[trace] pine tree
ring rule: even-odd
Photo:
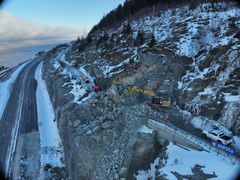
[[[106,43],[106,42],[109,38],[108,34],[105,32],[102,36],[101,35],[97,41],[96,45],[97,47],[101,44]]]
[[[128,22],[128,23],[124,25],[123,30],[123,34],[126,36],[130,35],[132,31],[131,25],[129,21]]]
[[[89,35],[86,39],[87,44],[90,44],[92,41],[92,37],[90,36]]]
[[[139,46],[143,44],[144,42],[144,32],[140,30],[139,29],[135,42],[135,46]]]
[[[156,43],[156,40],[154,34],[152,34],[151,37],[151,39],[149,43],[148,42],[149,47],[153,47]]]
[[[103,37],[102,35],[102,39],[105,43],[109,38],[109,37],[107,33],[105,31]]]

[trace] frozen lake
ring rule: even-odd
[[[47,51],[51,49],[57,45],[70,42],[72,40],[67,39],[61,40],[57,39],[59,40],[42,40],[24,41],[4,42],[0,42],[0,65],[5,65],[3,66],[11,67],[16,65],[33,57],[37,52],[42,51],[42,50]]]

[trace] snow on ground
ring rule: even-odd
[[[12,85],[15,81],[17,77],[20,72],[30,61],[28,61],[26,62],[21,65],[13,72],[8,80],[1,82],[0,83],[0,119],[4,110],[9,97]]]
[[[234,164],[228,159],[226,159],[221,156],[219,156],[214,153],[209,153],[205,151],[195,151],[193,150],[189,151],[182,148],[171,143],[167,146],[167,154],[168,158],[162,162],[164,167],[160,169],[160,175],[166,175],[166,179],[170,179],[172,180],[177,179],[171,172],[175,171],[183,175],[193,175],[191,169],[197,164],[205,167],[202,169],[204,173],[211,174],[216,173],[217,177],[212,179],[231,180],[237,175],[235,174],[239,172],[239,164]],[[139,171],[137,177],[136,175],[137,180],[143,180],[148,178],[146,177],[151,177],[155,178],[155,166],[161,163],[161,161],[158,157],[151,166],[151,168],[147,171]]]
[[[90,82],[92,82],[93,83],[95,78],[87,71],[85,70],[84,65],[80,65],[79,72],[80,70],[81,74],[89,78]]]
[[[129,64],[130,60],[134,60],[132,61],[137,62],[137,54],[138,56],[137,48],[122,48],[118,50],[118,52],[122,52],[122,54],[132,52],[133,54],[129,57],[123,60],[119,64],[115,65],[111,65],[109,62],[109,61],[101,59],[98,63],[99,64],[99,68],[102,72],[105,78],[109,77],[109,78],[116,74],[121,73],[123,70],[124,72],[124,65],[125,65]]]
[[[168,128],[168,131],[171,131],[175,133],[175,135],[176,135],[183,138],[188,141],[200,146],[205,150],[210,152],[211,153],[216,156],[220,156],[227,161],[230,161],[229,157],[236,159],[236,164],[240,165],[240,160],[235,158],[235,156],[232,156],[226,152],[212,145],[206,141],[185,131],[181,129],[180,129],[172,124],[169,124],[167,128]],[[228,129],[223,127],[223,125],[216,124],[215,127],[219,127],[224,133],[228,135],[231,133]],[[203,117],[197,117],[199,120],[199,126],[204,127],[204,125],[200,124],[204,119],[205,118]],[[205,122],[206,127],[213,129],[214,124],[213,126],[209,127],[209,124],[213,124],[213,122],[214,121],[209,121],[209,123]],[[163,126],[161,127],[165,128],[165,123],[161,122],[153,122],[158,124],[158,126]],[[206,117],[205,119],[208,120]]]
[[[222,93],[225,95],[224,98],[226,102],[239,102],[240,100],[240,95],[232,95],[229,93]]]
[[[88,92],[88,90],[89,88],[81,84],[82,85],[79,85],[79,81],[73,79],[69,81],[71,82],[70,83],[66,83],[62,86],[65,87],[67,86],[72,88],[73,89],[69,92],[74,96],[74,102],[79,104],[83,102],[84,102],[91,97],[92,97],[93,93]],[[88,95],[86,94],[89,93]]]
[[[44,173],[44,166],[48,164],[52,165],[54,167],[62,167],[66,166],[63,163],[63,158],[64,158],[62,145],[57,126],[55,119],[54,110],[53,112],[52,104],[47,91],[45,83],[41,76],[42,75],[41,70],[42,66],[42,62],[38,67],[35,74],[35,79],[36,79],[38,83],[36,95],[37,97],[37,101],[38,119],[40,136],[41,156],[41,178],[45,177],[44,176],[43,171]]]
[[[236,136],[233,136],[234,147],[237,149],[240,149],[240,137]]]
[[[63,88],[67,87],[71,87],[73,89],[69,92],[74,96],[74,102],[80,105],[83,101],[84,102],[93,96],[94,92],[92,88],[94,81],[95,78],[84,68],[84,65],[77,65],[80,67],[72,67],[72,66],[66,59],[65,53],[70,48],[66,48],[66,49],[60,51],[59,55],[56,58],[52,59],[52,63],[54,67],[56,70],[61,69],[60,73],[66,76],[70,79],[70,82],[66,83],[62,86]],[[85,82],[84,77],[87,77],[89,80],[89,82]],[[64,67],[61,66],[60,62],[62,63]]]
[[[218,127],[220,129],[226,134],[231,134],[231,132],[223,125],[225,124],[222,124],[216,121],[208,119],[208,118],[201,116],[196,116],[192,118],[191,123],[192,123],[194,127],[207,131],[213,130],[214,127]]]
[[[176,177],[170,172],[172,171],[176,171],[181,174],[184,175],[192,175],[191,168],[193,168],[195,164],[200,164],[198,165],[207,166],[202,170],[206,173],[212,174],[214,171],[217,176],[217,177],[213,179],[230,180],[235,176],[235,175],[238,171],[239,166],[237,165],[233,165],[231,161],[224,159],[220,156],[216,156],[216,154],[203,151],[202,152],[196,151],[188,151],[175,145],[172,143],[170,143],[167,148],[168,158],[166,162],[164,167],[160,170],[161,174],[167,174],[168,179],[176,179]]]
[[[226,35],[229,29],[230,18],[235,17],[233,18],[239,17],[240,10],[231,6],[227,3],[215,3],[214,8],[211,3],[205,3],[198,6],[194,9],[189,6],[171,9],[159,13],[154,16],[149,16],[135,20],[131,24],[133,31],[134,36],[140,28],[148,36],[153,33],[157,41],[160,42],[168,43],[170,47],[167,47],[175,52],[179,55],[193,57],[199,53],[202,49],[209,50],[220,45],[225,45],[231,42],[238,41],[232,37],[235,35]],[[221,24],[221,26],[219,26],[219,22],[226,22]],[[123,27],[118,29],[121,31]]]
[[[110,65],[106,62],[102,63],[102,67],[100,69],[103,73],[105,77],[111,77],[115,74],[122,72],[124,70],[123,65],[128,64],[129,62],[129,58],[127,58],[127,59],[123,61],[117,65]]]
[[[0,70],[0,76],[5,72],[13,68],[9,68],[7,67],[6,69]],[[1,68],[0,67],[0,69],[1,69]]]
[[[200,92],[197,94],[202,95],[208,95],[206,94],[213,95],[214,94],[212,89],[210,87],[206,87],[208,88],[205,88],[203,92]]]
[[[233,136],[234,147],[237,149],[240,149],[240,137],[236,136]]]
[[[223,132],[227,135],[231,137],[233,133],[224,126],[226,125],[213,120],[208,120],[210,119],[200,116],[196,116],[192,119],[191,123],[192,123],[194,127],[207,131],[210,131],[214,129],[215,128],[217,128]],[[233,136],[233,143],[231,144],[236,150],[240,150],[240,137],[236,136]]]
[[[150,134],[154,131],[153,130],[144,125],[137,131],[144,133],[148,133]]]
[[[137,180],[147,180],[148,178],[151,179],[149,178],[153,179],[157,179],[156,175],[155,174],[156,170],[155,167],[159,164],[160,158],[156,158],[152,164],[150,165],[150,169],[146,171],[140,170],[139,172],[138,170],[138,175],[135,176]]]

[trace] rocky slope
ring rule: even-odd
[[[103,32],[99,31],[92,34],[86,39],[59,46],[48,53],[44,62],[42,70],[55,111],[57,121],[64,147],[69,174],[72,179],[117,179],[122,178],[133,179],[133,175],[140,169],[147,168],[159,153],[164,151],[166,144],[166,140],[157,138],[156,133],[146,133],[145,127],[146,119],[139,115],[150,115],[163,119],[167,111],[172,123],[196,135],[202,134],[200,128],[208,129],[215,125],[238,136],[240,135],[240,114],[238,110],[240,105],[240,90],[239,86],[240,70],[240,17],[240,9],[233,3],[229,4],[223,3],[205,3],[194,8],[187,6],[160,11],[152,16],[148,16],[133,20],[130,24],[131,32],[125,32],[127,21],[119,27]],[[150,105],[151,98],[146,95],[135,93],[125,95],[133,85],[146,89],[151,89],[164,98],[170,98],[173,105],[169,108],[155,108]],[[101,91],[97,93],[92,90],[93,83],[100,85]],[[139,42],[138,35],[139,30],[144,34],[143,41]],[[156,40],[152,47],[148,46],[154,34]],[[90,82],[86,84],[83,80],[83,76],[88,76]],[[78,63],[77,67],[70,66],[73,61]]]

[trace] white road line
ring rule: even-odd
[[[24,93],[23,89],[24,89],[23,85],[25,84],[24,82],[26,82],[27,76],[24,76],[23,82],[21,88],[21,90],[19,102],[17,111],[17,115],[14,126],[13,127],[10,140],[10,144],[8,148],[6,161],[5,164],[5,172],[7,173],[7,177],[11,177],[11,165],[14,155],[16,148],[17,141],[18,137],[18,134],[20,123],[22,112],[23,105]]]
[[[25,66],[31,62],[31,60],[29,61],[27,61],[14,70],[10,76],[8,80],[1,82],[0,83],[0,87],[1,85],[0,90],[0,120],[1,118],[3,113],[8,100],[9,100],[9,96],[10,98],[12,83],[13,85],[21,71]]]
[[[19,127],[20,123],[21,116],[22,112],[23,100],[23,91],[21,91],[19,104],[18,106],[17,115],[14,127],[13,126],[11,138],[10,143],[11,141],[9,148],[8,146],[7,156],[5,164],[5,169],[7,173],[7,176],[10,177],[11,173],[11,164],[14,154],[16,147],[17,140]]]

